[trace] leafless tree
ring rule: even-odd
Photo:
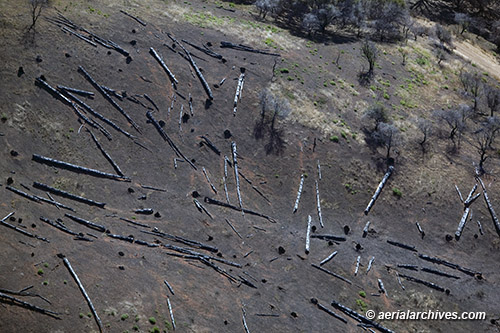
[[[493,116],[496,111],[500,108],[500,90],[497,88],[493,86],[489,85],[485,85],[484,87],[486,98],[487,105],[490,110],[490,116]]]
[[[456,13],[454,17],[455,22],[459,25],[459,32],[462,36],[464,32],[467,31],[472,22],[472,18],[467,14],[465,13]]]
[[[267,89],[264,89],[260,94],[260,105],[261,111],[260,118],[254,126],[254,136],[256,139],[260,139],[264,138],[265,134],[269,132],[269,141],[265,146],[266,154],[274,153],[278,155],[282,153],[284,148],[283,131],[277,128],[277,119],[287,117],[291,110],[288,102],[286,99],[278,97]]]
[[[27,32],[33,31],[33,33],[36,29],[36,24],[42,12],[43,8],[48,4],[48,0],[30,0],[30,10],[32,21],[31,25],[28,27]]]
[[[434,28],[434,33],[439,42],[443,45],[447,44],[451,47],[453,47],[452,38],[451,33],[445,28],[441,25],[440,24],[436,24]]]
[[[473,72],[461,71],[460,76],[460,80],[464,88],[465,93],[470,94],[473,98],[474,103],[473,108],[474,112],[476,112],[481,95],[483,93],[482,88],[482,79],[481,74],[477,72]]]
[[[373,129],[370,130],[370,132],[375,132],[378,128],[380,123],[386,123],[390,120],[389,119],[388,115],[383,105],[378,103],[374,103],[376,104],[371,105],[365,112],[363,116],[363,120],[365,123],[368,122],[373,122]]]
[[[386,158],[388,162],[390,158],[391,149],[398,146],[402,143],[402,139],[398,128],[392,124],[384,123],[382,121],[379,125],[377,130],[372,133],[372,136],[375,142],[382,146],[386,148]]]
[[[418,118],[417,122],[417,126],[422,135],[422,139],[419,142],[423,152],[425,153],[429,137],[432,135],[432,130],[433,130],[432,126],[432,122],[430,120],[422,118]]]
[[[374,43],[367,40],[365,40],[362,45],[361,49],[361,53],[362,55],[367,61],[369,65],[369,69],[367,73],[365,74],[369,77],[373,77],[375,63],[378,55],[378,50],[375,44]]]
[[[474,131],[474,139],[475,137],[474,147],[476,148],[479,155],[479,164],[478,169],[481,175],[485,173],[484,164],[487,159],[491,157],[491,152],[494,151],[493,146],[495,139],[497,135],[500,131],[500,119],[496,117],[489,117],[475,133]]]
[[[470,118],[471,109],[464,105],[454,109],[448,110],[435,110],[434,115],[439,122],[445,123],[448,127],[449,133],[448,138],[452,141],[454,150],[460,147],[461,140],[462,134],[465,129],[466,125],[466,121]]]

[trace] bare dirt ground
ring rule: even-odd
[[[475,47],[466,41],[461,41],[454,44],[455,46],[454,52],[465,59],[479,66],[482,70],[486,71],[492,75],[498,80],[500,80],[500,65],[496,59],[491,55],[477,47]]]
[[[243,332],[242,304],[246,312],[246,322],[251,332],[358,332],[357,322],[348,317],[346,324],[319,310],[310,300],[314,298],[334,312],[342,314],[329,305],[333,299],[363,314],[369,309],[377,311],[485,311],[488,319],[479,321],[380,321],[387,328],[399,332],[499,331],[499,239],[481,197],[473,206],[473,220],[468,223],[460,241],[445,241],[445,236],[454,234],[463,210],[454,188],[455,182],[466,196],[473,183],[474,150],[465,143],[460,155],[445,154],[447,143],[436,142],[425,157],[411,144],[396,157],[396,170],[368,217],[362,214],[386,168],[380,153],[367,146],[361,136],[359,114],[379,90],[386,89],[391,98],[386,103],[399,104],[403,92],[399,87],[418,69],[396,65],[390,45],[381,61],[374,88],[360,86],[355,75],[362,67],[356,41],[330,45],[287,42],[300,39],[281,31],[276,38],[269,29],[248,25],[249,40],[241,26],[254,21],[247,7],[229,7],[228,3],[166,1],[77,3],[58,0],[43,12],[48,18],[57,16],[56,8],[69,19],[99,35],[107,37],[130,52],[131,59],[99,45],[94,47],[40,18],[34,44],[23,35],[30,18],[25,4],[1,0],[0,25],[1,42],[0,121],[0,210],[2,217],[15,210],[8,223],[48,239],[50,243],[28,237],[1,226],[0,288],[16,291],[33,284],[31,291],[47,298],[50,304],[38,298],[15,296],[58,313],[59,320],[2,300],[0,304],[0,332],[95,332],[99,330],[86,302],[58,254],[63,254],[71,263],[92,300],[106,332],[173,330],[166,299],[170,298],[178,332]],[[115,173],[70,108],[34,83],[41,74],[51,86],[64,85],[94,92],[96,97],[83,100],[136,138],[135,142],[105,124],[112,141],[93,128],[95,136],[132,182],[102,179],[38,163],[32,160],[33,153],[107,172]],[[286,136],[283,155],[266,154],[265,147],[269,137],[256,141],[253,130],[259,118],[258,93],[269,84],[291,97],[292,114],[279,122]],[[196,171],[183,161],[174,169],[175,154],[146,117],[148,109],[127,99],[116,100],[138,124],[141,132],[134,130],[126,120],[77,70],[81,65],[100,83],[131,96],[148,94],[158,107],[158,111],[143,97],[136,97],[149,108],[176,145],[194,163]],[[271,216],[274,221],[203,202],[205,196],[225,202],[223,182],[225,154],[231,159],[231,141],[237,144],[239,169],[269,201],[240,178],[243,207]],[[234,281],[195,258],[180,258],[175,251],[128,242],[79,225],[63,215],[67,212],[102,225],[112,233],[159,245],[175,245],[216,257],[208,260],[233,276]],[[188,62],[170,49],[174,45],[166,33],[202,46],[210,41],[213,50],[225,56],[224,63],[189,47],[214,93],[211,103]],[[46,193],[31,186],[36,181],[107,204],[100,208],[53,195],[56,200],[75,209],[75,213],[44,203],[33,202],[5,189],[9,186],[46,198]],[[276,57],[220,48],[222,39],[261,48],[271,45],[268,35],[279,45],[271,50],[282,53],[276,69],[288,67],[292,81],[287,74],[272,72]],[[213,253],[145,233],[153,228],[218,248]],[[496,210],[500,211],[500,187],[494,173],[500,168],[494,158],[484,179]],[[406,93],[428,109],[442,100],[419,93],[445,91],[435,82]],[[311,252],[305,255],[307,215],[313,216],[314,234],[343,235],[347,240],[336,242],[311,238]],[[417,253],[437,257],[483,273],[475,276],[418,259]],[[60,218],[67,227],[88,236],[93,242],[81,241],[39,220],[40,215],[53,220]],[[176,95],[165,72],[149,53],[150,46],[159,51],[179,82]],[[395,270],[444,287],[449,294],[403,279],[404,291],[398,283]],[[246,68],[246,78],[237,114],[233,117],[233,100],[241,66]],[[416,109],[397,106],[393,117],[413,131],[411,124]],[[350,284],[311,267],[334,251],[339,253],[323,267],[350,280]],[[238,206],[234,173],[230,166],[227,179],[231,205]],[[305,174],[304,189],[297,213],[292,213],[301,174]],[[319,227],[315,184],[318,179],[324,228]],[[460,277],[452,279],[420,271],[424,267],[437,269]],[[189,114],[188,94],[193,95],[193,115],[179,126],[179,113]],[[393,246],[386,242],[392,240],[416,246],[418,253]],[[205,135],[222,151],[220,156],[201,143]],[[146,27],[119,12],[122,8],[146,21]],[[213,218],[198,210],[192,199],[196,190],[199,200]],[[344,50],[341,66],[331,64],[339,50]],[[418,265],[418,272],[397,268],[396,264]],[[201,169],[205,167],[218,193],[213,192]],[[135,214],[136,209],[151,208],[157,215]],[[366,221],[372,221],[367,238],[361,237]],[[427,235],[422,239],[414,223],[418,221]],[[388,295],[381,294],[377,279],[382,279]],[[358,255],[361,263],[359,275],[353,275]],[[320,71],[312,67],[319,59],[325,63]],[[313,113],[319,116],[313,123],[303,120]],[[238,263],[237,267],[218,262],[216,258]],[[485,235],[480,234],[475,220],[481,220]],[[339,134],[339,143],[329,140],[330,134]],[[164,280],[174,288],[175,296],[169,293]],[[374,256],[373,266],[367,274],[368,261]],[[141,184],[166,190],[160,191],[144,188]],[[393,188],[400,189],[403,196],[393,195]],[[228,24],[239,24],[234,34]],[[316,167],[320,160],[321,180]],[[189,15],[178,12],[184,6]]]

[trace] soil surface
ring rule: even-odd
[[[363,213],[387,168],[381,155],[358,137],[336,142],[324,134],[331,130],[298,120],[301,110],[294,109],[290,117],[279,121],[285,143],[281,154],[265,153],[270,134],[257,141],[254,130],[260,119],[259,92],[266,86],[283,87],[272,68],[282,58],[219,47],[221,41],[246,44],[262,50],[266,46],[241,33],[231,33],[230,27],[205,28],[177,10],[184,7],[205,13],[207,23],[214,17],[253,20],[248,7],[231,7],[228,3],[195,1],[189,4],[173,1],[105,1],[80,4],[59,0],[43,11],[43,17],[56,18],[59,10],[66,18],[128,51],[130,58],[99,44],[95,46],[65,32],[44,18],[39,19],[35,36],[24,33],[31,19],[28,6],[17,1],[0,0],[0,76],[0,214],[14,213],[6,222],[49,241],[39,240],[1,225],[0,288],[15,292],[32,285],[28,292],[46,297],[13,296],[57,313],[57,318],[31,310],[0,297],[0,332],[99,332],[93,313],[60,256],[67,257],[94,305],[105,332],[173,330],[167,302],[169,298],[178,332],[244,332],[243,312],[250,332],[359,332],[358,322],[330,306],[332,299],[364,315],[368,308],[377,311],[485,311],[487,320],[471,321],[376,321],[396,332],[499,332],[500,240],[481,195],[472,207],[473,214],[459,241],[444,238],[454,234],[464,210],[453,185],[457,184],[465,197],[475,183],[471,147],[458,156],[438,152],[447,145],[438,145],[423,157],[416,146],[413,153],[402,152],[396,159],[395,170],[368,216]],[[130,138],[86,112],[85,116],[99,122],[111,135],[111,141],[98,129],[83,124],[72,108],[34,82],[40,75],[52,88],[61,85],[93,92],[95,97],[78,97],[134,137]],[[128,179],[101,178],[33,161],[33,153],[115,175],[115,171],[86,130],[90,130]],[[51,199],[32,183],[38,182],[105,204],[103,209],[51,193],[55,200],[72,208],[73,212],[48,203],[30,200],[7,189],[8,185],[30,195]],[[183,43],[192,54],[215,97],[210,101],[191,65],[168,34],[222,54],[225,60],[215,59]],[[205,203],[206,196],[224,203],[224,155],[233,163],[232,142],[236,143],[242,208],[268,215],[270,219],[240,212],[234,168],[227,165],[227,189],[231,208]],[[112,97],[137,124],[139,131],[78,71],[80,65],[100,84],[127,95],[122,99]],[[371,96],[371,90],[359,86],[353,75],[345,86],[361,91],[359,97],[347,88],[338,94],[352,99],[349,109]],[[291,63],[310,51],[303,44],[287,47],[283,37],[283,49],[272,47]],[[500,213],[500,185],[493,173],[483,178],[494,206]],[[330,234],[346,238],[342,242],[311,238],[309,255],[305,251],[308,215],[312,217],[312,235]],[[419,259],[419,254],[437,257],[481,273],[474,275]],[[217,248],[212,252],[150,233],[156,230]],[[182,160],[145,114],[151,112],[175,146],[196,168]],[[303,95],[323,92],[307,84],[301,87],[297,80],[288,83],[298,100]],[[154,47],[179,82],[174,89],[165,71],[149,52]],[[235,116],[232,108],[241,67],[246,69],[242,94]],[[402,278],[402,290],[396,272],[434,283],[449,292],[440,291]],[[105,226],[106,232],[90,229],[67,218],[66,213]],[[40,217],[55,221],[92,241],[85,241],[45,223]],[[361,69],[361,59],[345,56],[342,66],[353,73]],[[314,267],[335,251],[339,253],[322,267],[351,281],[345,282]],[[340,109],[312,107],[310,112],[330,120]],[[348,320],[343,322],[318,309],[311,298]],[[305,181],[297,212],[292,212],[302,174]],[[430,274],[420,269],[429,268],[456,275],[457,279]],[[340,50],[358,47],[356,42],[345,41],[334,46]],[[389,244],[388,239],[416,247],[416,252]],[[358,124],[359,117],[350,111],[343,114],[346,121]],[[316,180],[324,226],[320,226],[317,208]],[[121,13],[120,9],[142,18],[146,26]],[[417,265],[417,272],[397,267],[398,263]],[[202,137],[208,138],[221,152],[217,155]],[[320,48],[329,63],[334,54]],[[396,76],[389,70],[383,70],[385,80]],[[137,210],[151,208],[152,215],[139,214]],[[202,255],[176,251],[174,245]],[[362,236],[367,221],[371,222],[367,237]],[[422,237],[414,223],[418,222],[426,234]],[[354,274],[357,258],[361,257],[358,275]],[[494,173],[499,169],[496,160],[489,167]],[[381,292],[378,279],[382,281],[387,294]],[[484,234],[480,234],[476,220],[481,222]],[[130,242],[110,235],[129,237]],[[323,78],[314,83],[323,88]],[[203,168],[214,186],[212,190]],[[192,114],[188,98],[192,95]],[[166,287],[167,280],[175,294]]]

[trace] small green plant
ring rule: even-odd
[[[0,120],[3,122],[6,122],[8,118],[6,113],[2,113]]]
[[[79,317],[82,318],[84,318],[85,315],[83,313],[79,313]]]
[[[161,333],[161,330],[156,326],[154,327],[150,330],[150,333]]]
[[[293,81],[296,79],[294,77],[290,76],[288,76],[287,79],[289,81]]]
[[[139,329],[138,325],[135,325],[131,328],[135,331],[139,331]]]
[[[350,191],[351,191],[353,187],[352,188],[352,184],[348,183],[347,183],[344,185],[347,190]]]
[[[389,94],[386,92],[384,92],[383,97],[384,99],[389,100],[390,98]]]
[[[63,280],[63,283],[66,285],[67,284],[67,280]]]
[[[364,298],[366,297],[366,292],[364,291],[359,291],[359,296],[360,296]]]
[[[155,323],[156,325],[156,321],[155,317],[149,317],[148,319],[150,323],[154,325]]]
[[[393,195],[397,196],[398,198],[402,197],[402,191],[397,188],[393,188],[392,191],[393,191]]]
[[[280,73],[289,73],[289,69],[285,68],[281,68],[280,71]]]
[[[136,321],[134,322],[138,322],[140,319],[140,318],[138,314],[136,315],[134,320]]]
[[[339,142],[339,137],[335,135],[333,135],[330,137],[330,141],[337,143]]]
[[[39,268],[41,269],[38,269],[37,274],[41,276],[41,275],[45,274],[44,273],[43,269]]]
[[[42,285],[43,284],[45,286],[49,284],[49,283],[47,280],[43,281]]]
[[[129,318],[129,315],[127,314],[122,314],[121,316],[121,320],[123,320],[123,321]]]
[[[366,311],[368,307],[366,303],[361,299],[356,299],[356,305],[360,308],[363,313],[366,312]]]
[[[92,313],[90,312],[88,312],[87,315],[88,318],[92,318]]]
[[[47,267],[48,269],[49,265],[48,263],[44,263],[43,265],[46,269]]]

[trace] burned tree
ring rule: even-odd
[[[478,130],[474,132],[474,136],[475,140],[474,145],[479,155],[478,173],[481,175],[485,173],[484,164],[487,159],[491,157],[490,153],[494,150],[492,146],[497,135],[500,131],[500,119],[496,117],[489,117],[482,125]]]
[[[490,110],[490,116],[492,117],[496,111],[500,108],[500,90],[493,86],[491,86],[487,85],[489,86],[484,86],[484,87],[486,98],[487,105]]]
[[[419,118],[417,121],[417,126],[422,135],[422,137],[418,142],[421,147],[423,152],[425,153],[429,137],[432,135],[432,123],[429,119]]]
[[[375,103],[366,110],[363,116],[363,120],[365,123],[369,123],[373,122],[373,128],[369,132],[373,132],[377,130],[380,123],[385,122],[385,123],[389,121],[389,118],[387,113],[383,105],[378,103]]]
[[[385,147],[386,151],[386,158],[389,163],[391,159],[390,153],[392,149],[402,144],[402,139],[398,128],[392,124],[382,122],[378,125],[378,129],[372,133],[372,136],[376,143],[377,143],[381,146]]]
[[[448,46],[453,48],[452,37],[450,32],[440,24],[436,24],[434,28],[434,33],[436,37],[441,45],[445,46],[445,44],[448,44]]]
[[[373,75],[375,63],[377,58],[378,52],[376,45],[372,42],[365,40],[362,45],[361,49],[361,53],[363,57],[368,61],[369,67],[368,71],[364,74],[368,79],[372,77]]]
[[[278,8],[279,4],[279,0],[256,0],[255,5],[259,11],[259,16],[263,19],[265,19],[268,13],[272,13]]]
[[[36,30],[36,24],[40,16],[43,9],[48,4],[48,0],[30,0],[30,11],[32,22],[30,26],[28,27],[27,32],[33,31],[34,33]]]
[[[455,13],[454,20],[459,26],[459,31],[460,35],[463,35],[464,32],[467,31],[472,22],[472,19],[468,14],[464,13]]]
[[[284,148],[283,131],[280,129],[276,128],[278,118],[286,117],[290,112],[290,107],[288,101],[275,95],[267,89],[264,89],[260,95],[260,103],[261,111],[260,118],[254,126],[254,136],[257,140],[263,138],[269,132],[269,141],[265,146],[266,153],[269,154],[274,153],[278,155],[282,153]]]
[[[471,72],[461,71],[460,76],[460,80],[464,89],[464,91],[467,95],[471,95],[473,98],[473,103],[474,101],[473,108],[474,112],[476,112],[480,98],[483,92],[481,88],[482,88],[482,79],[481,75],[477,72]]]
[[[465,129],[467,120],[473,115],[473,111],[468,105],[462,104],[458,108],[449,110],[435,110],[434,115],[439,121],[444,123],[448,126],[449,132],[448,138],[452,141],[454,150],[460,147],[461,138],[462,134]]]

